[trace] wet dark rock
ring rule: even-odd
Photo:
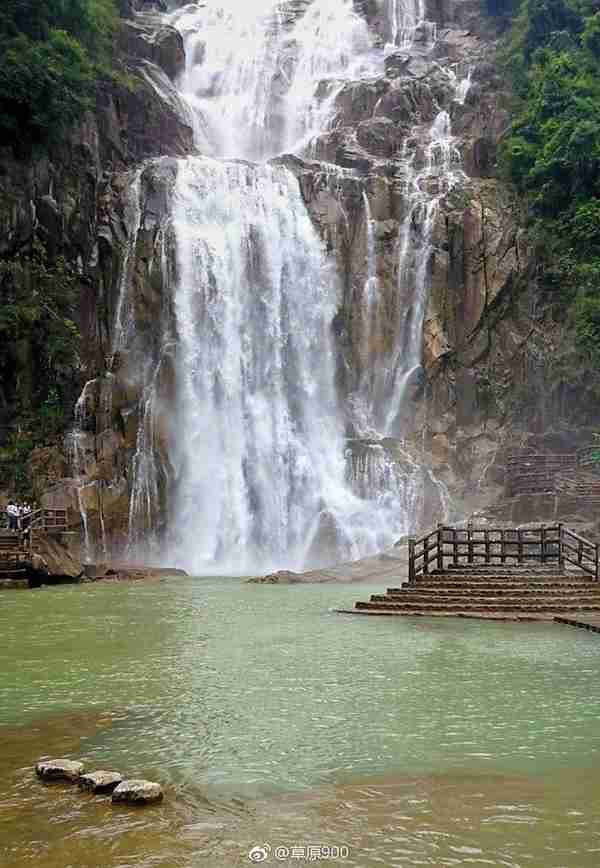
[[[128,55],[153,62],[162,69],[171,80],[175,80],[185,67],[185,55],[182,36],[173,26],[155,26],[142,20],[137,19],[133,21],[123,21],[119,32],[119,43],[121,50]]]
[[[78,781],[78,785],[80,789],[90,791],[97,794],[108,793],[113,791],[123,780],[123,776],[119,772],[101,770],[81,775]]]
[[[148,781],[140,779],[123,780],[113,791],[111,800],[115,803],[122,803],[140,805],[155,803],[161,801],[163,797],[162,789],[158,783]]]
[[[71,782],[77,782],[84,771],[85,765],[81,762],[60,758],[58,759],[44,760],[37,763],[35,769],[37,775],[44,780],[53,781],[61,780]]]
[[[390,119],[384,118],[375,118],[371,120],[360,123],[356,131],[356,138],[358,143],[362,148],[370,153],[384,158],[393,156],[398,149],[402,140],[402,129]]]

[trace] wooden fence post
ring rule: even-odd
[[[501,560],[501,564],[505,566],[506,560],[506,544],[505,531],[503,527],[500,530],[501,540],[500,538]]]
[[[491,559],[489,535],[489,531],[484,529],[485,552],[485,560],[486,564],[489,564]]]
[[[546,559],[546,528],[545,524],[542,524],[541,529],[541,563],[544,564]]]
[[[517,532],[518,558],[518,562],[520,565],[523,561],[523,548],[522,533],[522,529],[518,527]]]
[[[415,539],[410,537],[408,541],[409,557],[409,582],[413,582],[415,578]]]
[[[459,561],[458,552],[457,531],[455,527],[452,530],[453,539],[452,537],[453,553],[453,565],[458,568]]]
[[[423,545],[424,552],[423,557],[423,564],[422,568],[425,575],[429,572],[428,564],[429,552],[429,534],[424,538]]]
[[[595,578],[597,582],[599,578],[599,556],[600,548],[598,544],[596,542],[595,547]]]
[[[558,565],[560,570],[564,570],[563,544],[562,523],[558,523],[557,527],[558,537]]]
[[[467,526],[467,541],[468,559],[468,563],[471,564],[473,563],[473,553],[472,530],[472,523],[468,521]]]
[[[437,567],[438,571],[443,572],[443,525],[440,523],[438,523],[437,530]]]

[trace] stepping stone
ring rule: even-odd
[[[37,763],[35,769],[37,775],[44,780],[63,780],[71,782],[77,782],[85,768],[83,763],[62,758],[59,759],[45,760]]]
[[[119,772],[100,770],[82,775],[78,781],[79,788],[99,794],[112,792],[122,781],[123,777]]]
[[[123,780],[113,791],[112,796],[113,803],[121,802],[139,805],[154,803],[162,800],[163,796],[162,789],[158,783],[137,779]]]

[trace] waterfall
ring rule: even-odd
[[[432,44],[435,40],[436,29],[434,24],[426,20],[426,7],[425,0],[387,0],[388,6],[389,31],[391,41],[387,48],[392,49],[399,48],[405,51],[412,49],[416,42],[420,42],[427,46]]]
[[[337,547],[354,556],[393,539],[378,517],[374,519],[346,485],[342,428],[334,386],[335,363],[330,326],[337,304],[337,279],[302,201],[296,180],[284,167],[196,158],[182,162],[178,173],[174,219],[181,278],[176,296],[176,314],[180,341],[178,423],[181,434],[172,460],[179,483],[175,504],[177,551],[185,563],[202,572],[216,564],[220,570],[235,571],[274,567],[284,562],[297,568],[323,559],[320,520],[335,529]]]
[[[384,416],[383,427],[387,436],[403,431],[403,421],[400,417],[410,385],[418,382],[421,366],[423,325],[428,297],[428,278],[433,247],[432,235],[440,203],[457,184],[462,177],[460,153],[451,132],[450,118],[446,110],[441,110],[436,116],[428,132],[424,164],[421,170],[416,170],[414,153],[403,160],[408,208],[398,237],[398,291],[400,301],[398,335],[395,352],[385,373],[387,380],[385,391],[390,397]]]
[[[374,70],[369,53],[372,41],[365,20],[354,11],[352,0],[314,0],[304,15],[299,18],[291,34],[297,57],[284,105],[285,118],[283,148],[287,151],[300,151],[309,146],[312,140],[325,129],[332,113],[335,99],[345,83],[360,77]]]
[[[192,110],[196,140],[205,154],[217,157],[263,160],[283,152],[302,151],[325,126],[331,115],[335,98],[345,83],[373,68],[373,61],[369,56],[372,40],[365,20],[353,10],[353,0],[313,0],[301,14],[284,14],[284,8],[293,6],[277,0],[221,0],[208,8],[187,7],[171,16],[171,21],[183,34],[186,45],[186,69],[180,84],[182,96]]]
[[[364,336],[365,360],[368,361],[370,340],[376,307],[378,287],[376,253],[375,244],[375,229],[368,198],[363,190],[364,215],[366,238],[366,276],[364,285],[362,310],[364,326]]]
[[[422,512],[426,470],[410,457],[411,456],[397,445],[393,456],[380,441],[361,440],[355,446],[351,443],[347,453],[347,477],[353,491],[378,513],[395,539],[411,532],[414,528],[414,517]]]
[[[373,362],[373,342],[378,340],[380,326],[378,313],[379,291],[379,283],[377,275],[377,259],[375,227],[367,194],[363,191],[362,198],[364,210],[365,236],[365,277],[360,298],[356,301],[360,313],[361,327],[360,343],[361,359],[360,385],[356,393],[349,397],[356,431],[370,437],[377,436],[372,426],[370,410],[367,397],[372,392],[375,369]]]
[[[472,66],[468,66],[467,71],[465,76],[459,79],[457,74],[453,69],[446,70],[451,83],[455,91],[454,101],[460,105],[464,104],[468,93],[472,84],[472,74],[473,70]]]
[[[134,172],[126,195],[124,213],[124,219],[127,235],[125,250],[119,283],[117,302],[112,329],[111,352],[110,363],[112,367],[115,354],[124,348],[130,343],[135,326],[130,296],[132,280],[132,273],[135,266],[135,252],[141,217],[140,195],[141,191],[141,179],[144,167],[142,165]]]
[[[192,121],[197,154],[184,159],[159,158],[141,167],[132,176],[125,207],[127,237],[113,322],[111,352],[123,359],[115,374],[133,400],[121,413],[137,415],[137,438],[128,440],[129,556],[147,560],[162,557],[197,573],[245,573],[285,567],[299,569],[376,553],[414,529],[422,513],[425,487],[438,484],[397,442],[383,437],[401,432],[408,388],[420,369],[422,333],[435,222],[440,203],[459,178],[458,158],[447,112],[440,109],[422,145],[405,141],[397,166],[405,196],[397,250],[398,321],[395,348],[385,365],[375,365],[372,345],[380,344],[387,321],[379,306],[376,226],[365,187],[355,186],[364,210],[364,283],[354,293],[360,294],[361,386],[351,398],[363,420],[353,430],[372,439],[346,443],[346,419],[336,391],[338,365],[332,327],[343,298],[333,255],[318,235],[289,162],[272,159],[284,153],[315,154],[315,138],[335,125],[336,98],[349,82],[383,75],[385,55],[351,0],[218,0],[208,5],[185,6],[165,17],[184,37],[186,64],[176,88]],[[423,0],[392,0],[391,34],[395,46],[428,52],[434,28],[425,22]],[[353,211],[342,207],[343,192],[354,171],[321,164],[329,193],[339,184],[339,234],[351,235]],[[153,330],[139,329],[137,319],[147,317],[143,290],[153,291],[152,268],[161,268],[162,319]],[[78,480],[86,547],[90,547],[81,436],[76,428],[71,447]],[[157,209],[147,203],[154,176],[164,170],[166,212],[152,237]],[[143,269],[147,269],[152,287],[141,285]],[[153,77],[155,87],[167,87],[160,76]]]
[[[95,461],[94,435],[88,431],[90,416],[88,405],[96,400],[91,394],[97,390],[98,380],[89,380],[85,385],[75,407],[73,429],[67,433],[65,440],[65,449],[74,477],[75,496],[80,517],[83,536],[83,562],[90,563],[99,552],[90,532],[89,510],[88,503],[91,494],[95,501],[100,523],[100,534],[101,552],[106,557],[107,547],[103,516],[97,481],[89,478],[88,469]]]
[[[169,378],[175,353],[169,296],[166,290],[170,287],[171,281],[167,250],[169,230],[168,219],[162,221],[155,239],[152,264],[160,273],[160,282],[165,291],[162,298],[162,309],[157,345],[154,353],[144,352],[144,346],[138,346],[133,369],[129,366],[127,377],[135,377],[141,393],[138,408],[139,417],[135,449],[130,466],[130,490],[127,555],[138,560],[161,560],[161,534],[164,517],[166,495],[170,482],[170,468],[161,451],[160,443],[165,412],[164,401],[160,394],[163,377]]]

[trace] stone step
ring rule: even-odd
[[[413,581],[425,581],[436,580],[451,581],[466,580],[475,582],[493,580],[531,581],[572,580],[593,581],[593,577],[582,572],[567,573],[555,571],[551,572],[515,572],[511,571],[505,572],[492,571],[488,572],[481,572],[459,571],[454,572],[442,571],[434,571],[427,574],[418,574]]]
[[[539,606],[527,603],[509,605],[506,601],[500,603],[491,600],[478,605],[471,603],[439,603],[429,602],[425,604],[414,602],[391,603],[385,602],[364,602],[360,601],[355,604],[355,609],[366,610],[378,609],[396,611],[418,611],[455,613],[462,611],[506,611],[562,613],[578,611],[600,612],[600,602],[596,604],[584,603],[580,605],[575,603],[560,603],[553,604],[547,601],[542,601]]]
[[[555,620],[555,613],[511,611],[501,612],[496,611],[480,612],[459,611],[450,613],[415,610],[410,611],[389,609],[354,609],[350,610],[344,609],[336,610],[342,614],[360,615],[370,617],[374,616],[419,617],[436,618],[457,617],[469,619],[503,621],[524,621],[531,622],[535,621],[544,622]]]
[[[406,603],[413,605],[426,605],[453,606],[465,604],[476,606],[510,606],[514,608],[549,605],[553,606],[582,605],[600,606],[600,594],[594,595],[573,595],[562,597],[547,595],[528,597],[522,597],[517,595],[497,596],[458,595],[442,599],[432,595],[411,595],[407,597],[390,597],[383,595],[372,595],[369,602],[377,604],[387,603],[391,604]]]
[[[575,593],[600,591],[600,584],[595,582],[584,582],[576,583],[566,582],[562,583],[554,582],[543,583],[535,582],[528,583],[518,582],[484,583],[453,582],[439,583],[430,583],[419,582],[415,583],[408,583],[401,587],[388,588],[385,592],[389,595],[401,594],[414,591],[428,591],[441,593],[467,591],[477,593],[485,593],[499,591],[545,592],[549,590],[562,590]]]
[[[435,587],[429,586],[409,585],[402,589],[389,589],[384,596],[395,597],[410,595],[436,595],[444,597],[455,595],[467,595],[471,594],[481,596],[490,595],[494,596],[501,595],[543,595],[547,594],[554,595],[595,595],[600,596],[600,586],[590,585],[575,586],[550,584],[546,586],[535,585],[529,586],[513,585],[509,586],[493,585],[478,586],[465,584],[454,587],[448,586]]]

